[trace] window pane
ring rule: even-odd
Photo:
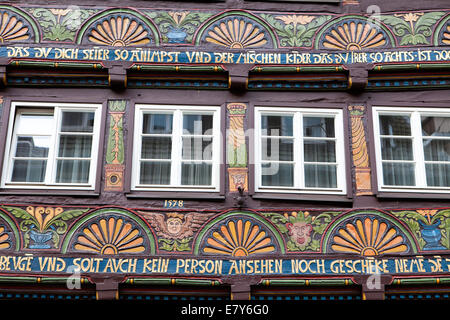
[[[414,164],[410,163],[383,163],[383,181],[385,185],[404,186],[415,186],[415,179]]]
[[[182,137],[183,144],[182,149],[182,158],[186,160],[212,160],[212,146],[213,138],[200,138]]]
[[[305,165],[305,187],[322,188],[337,188],[337,178],[336,167],[337,166],[333,165],[306,164]]]
[[[308,116],[303,118],[303,133],[305,137],[335,137],[335,133],[334,118],[320,117],[312,117]]]
[[[89,179],[90,161],[88,160],[58,160],[57,163],[56,179],[55,180],[56,183],[88,183]]]
[[[172,134],[172,126],[173,114],[143,114],[143,134]]]
[[[423,136],[450,136],[450,117],[432,117],[422,116],[421,120],[422,124],[422,132]]]
[[[391,138],[381,138],[382,160],[413,160],[412,141],[411,139]]]
[[[172,137],[142,137],[142,142],[141,159],[171,159],[172,143]]]
[[[140,184],[149,184],[166,185],[170,184],[171,164],[170,162],[141,162],[140,173]]]
[[[304,156],[305,162],[336,162],[335,141],[325,141],[315,140],[311,141],[305,140],[304,143]]]
[[[182,163],[182,170],[181,185],[211,185],[212,173],[212,165],[208,163],[188,163],[184,162],[186,163]]]
[[[17,136],[17,144],[15,156],[18,157],[39,157],[46,158],[48,155],[50,144],[50,137],[40,136]]]
[[[450,164],[426,164],[426,166],[427,186],[432,187],[430,186],[439,187],[450,187]]]
[[[94,112],[62,112],[61,132],[93,132],[94,120],[94,116],[95,116]]]
[[[293,161],[293,139],[266,138],[262,138],[262,142],[261,149],[262,160],[281,161]]]
[[[293,116],[264,116],[264,114],[261,118],[261,127],[263,136],[293,136]]]
[[[54,127],[53,122],[53,115],[26,114],[21,114],[17,125],[17,133],[23,135],[27,134],[32,135],[38,133],[44,135],[51,135]],[[49,112],[53,112],[50,109]]]
[[[47,160],[15,160],[14,162],[11,180],[13,182],[43,182],[45,178]]]
[[[61,157],[71,157],[88,158],[91,156],[92,142],[92,136],[77,136],[62,135],[60,138],[60,142],[58,156]]]
[[[183,134],[188,135],[211,135],[213,134],[212,130],[213,126],[213,115],[206,115],[188,114],[184,114],[183,117]]]
[[[294,164],[276,163],[265,163],[261,165],[262,173],[262,186],[275,186],[292,187],[294,183]]]
[[[396,135],[409,136],[411,135],[410,118],[409,116],[393,115],[380,115],[379,120],[380,118],[380,135]]]
[[[423,139],[424,155],[426,161],[450,161],[450,140],[425,139]]]

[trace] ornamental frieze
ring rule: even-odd
[[[365,50],[373,48],[392,48],[432,46],[447,46],[450,41],[450,10],[433,11],[429,10],[418,11],[383,13],[375,16],[368,14],[346,14],[299,12],[265,12],[249,10],[187,9],[182,10],[149,8],[87,7],[73,5],[65,7],[45,7],[0,5],[2,27],[0,37],[2,43],[43,43],[77,44],[112,47],[198,46],[223,50],[236,49],[247,49],[254,50],[279,48],[316,49],[335,51],[346,51]]]
[[[250,257],[304,254],[346,255],[361,257],[373,257],[399,255],[411,255],[448,252],[450,248],[449,239],[450,208],[443,208],[383,210],[379,209],[331,210],[301,210],[295,209],[250,211],[240,210],[215,211],[134,209],[113,207],[78,207],[27,205],[1,205],[0,210],[0,252],[36,252],[71,253],[101,255],[140,255],[157,254],[168,255],[182,253],[196,256],[229,257]]]

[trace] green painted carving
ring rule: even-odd
[[[46,8],[29,8],[28,10],[34,18],[36,18],[40,25],[43,33],[43,40],[60,41],[74,41],[76,33],[82,24],[93,14],[99,10],[91,9],[81,9],[76,6],[71,6],[66,9]]]
[[[161,34],[163,43],[191,43],[193,40],[193,36],[200,25],[213,15],[213,13],[207,12],[177,11],[149,11],[147,14],[155,23],[158,27]]]
[[[269,24],[274,28],[279,39],[281,46],[295,47],[308,46],[306,47],[312,46],[314,36],[319,27],[332,18],[332,16],[328,15],[313,16],[307,15],[285,15],[261,14],[260,16]]]
[[[51,240],[54,247],[57,248],[60,240],[60,235],[64,235],[68,228],[67,221],[77,217],[89,210],[90,209],[79,209],[65,210],[61,207],[28,206],[24,209],[19,207],[4,206],[0,207],[9,212],[21,221],[19,225],[20,231],[24,232],[24,247],[34,249],[47,249],[51,247],[47,242]]]
[[[394,34],[400,38],[399,45],[405,45],[430,44],[430,38],[433,33],[433,28],[437,21],[444,16],[445,12],[427,12],[429,13],[417,12],[415,13],[412,12],[408,13],[396,14],[388,16],[383,15],[379,17],[382,22],[392,28]]]
[[[450,209],[439,210],[437,209],[419,209],[415,210],[393,211],[391,213],[393,214],[401,220],[405,222],[417,238],[419,245],[422,250],[437,250],[450,249]]]
[[[107,164],[123,164],[124,160],[123,121],[123,113],[126,107],[126,100],[115,100],[109,101],[110,121],[110,125],[108,143],[107,147],[106,160]]]
[[[299,212],[283,213],[261,213],[271,220],[275,224],[279,231],[289,239],[286,244],[287,251],[320,251],[320,240],[325,229],[335,216],[336,216],[342,212],[324,212],[317,215],[312,215],[307,211],[297,211]]]

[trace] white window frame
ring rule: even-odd
[[[346,194],[346,169],[345,152],[339,152],[345,149],[343,123],[343,111],[339,109],[296,108],[284,107],[267,107],[255,106],[254,127],[255,177],[255,192],[283,193],[295,193],[324,194],[341,195]],[[294,187],[262,186],[261,164],[262,162],[261,145],[262,141],[261,134],[261,115],[275,115],[282,116],[291,115],[295,118],[293,120],[294,152]],[[336,188],[313,188],[305,186],[304,171],[304,161],[303,150],[304,146],[303,127],[303,116],[318,116],[333,117],[335,126],[336,167]]]
[[[3,165],[1,184],[1,188],[12,189],[55,189],[59,190],[63,189],[78,190],[95,190],[97,170],[101,120],[102,104],[82,103],[58,103],[36,102],[13,102],[11,104]],[[13,165],[12,159],[15,151],[13,149],[16,144],[17,137],[15,123],[19,114],[38,113],[45,109],[53,109],[53,122],[54,126],[51,131],[50,145],[44,182],[12,182],[11,180]],[[56,183],[55,181],[58,155],[57,157],[57,152],[59,145],[59,141],[61,121],[61,116],[63,111],[73,112],[80,111],[91,111],[95,114],[93,130],[89,174],[89,181],[86,183]]]
[[[135,104],[135,122],[133,144],[133,160],[131,182],[131,190],[136,191],[175,191],[202,192],[220,192],[220,171],[222,155],[221,115],[221,106],[177,105]],[[141,136],[143,127],[143,115],[146,113],[173,113],[172,138],[172,148],[171,161],[172,165],[170,185],[156,185],[140,184],[140,162],[142,142]],[[213,131],[212,138],[213,142],[212,151],[212,177],[210,186],[181,185],[181,175],[182,149],[182,144],[183,114],[208,114],[213,115]]]
[[[386,106],[373,106],[373,125],[375,145],[377,175],[378,187],[378,191],[395,192],[450,193],[450,187],[431,187],[427,186],[425,165],[422,136],[421,127],[421,116],[435,116],[450,117],[450,109],[437,108],[404,107]],[[415,162],[415,186],[400,186],[384,185],[383,180],[383,174],[381,150],[379,115],[410,115],[411,133],[412,139],[413,159],[411,162]]]

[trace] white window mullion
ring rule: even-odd
[[[294,188],[305,189],[305,180],[304,157],[304,148],[303,125],[303,114],[298,112],[294,114],[293,120],[294,148]]]
[[[262,113],[260,112],[256,112],[255,115],[254,132],[255,130],[254,140],[254,144],[255,162],[254,166],[255,170],[255,177],[256,181],[255,182],[256,188],[258,188],[262,186],[262,154],[261,150],[262,140],[262,129],[261,125]]]
[[[219,185],[220,181],[220,165],[223,159],[221,149],[221,143],[220,118],[220,112],[216,110],[213,114],[213,130],[212,134],[213,134],[211,141],[212,145],[212,153],[213,151],[212,158],[212,178],[211,183],[215,186]],[[219,174],[215,174],[215,172],[219,172]]]
[[[60,137],[59,139],[60,131],[60,122],[59,124],[61,118],[60,114],[61,112],[60,108],[55,107],[53,115],[53,125],[51,139],[50,147],[48,155],[46,174],[45,179],[45,183],[48,184],[54,183],[56,180],[56,170],[57,166],[56,161]]]
[[[344,190],[346,189],[345,178],[345,152],[341,152],[346,149],[345,148],[343,129],[343,118],[341,113],[337,113],[339,114],[334,115],[335,131],[335,153],[336,157],[337,175],[337,188]]]
[[[171,167],[171,177],[170,184],[177,187],[181,185],[181,175],[182,153],[182,141],[183,119],[182,110],[176,110],[173,114],[172,137]]]
[[[426,178],[426,174],[424,158],[423,147],[422,134],[421,121],[421,117],[420,112],[416,111],[411,113],[411,133],[413,141],[412,140],[413,148],[413,156],[415,163],[415,176],[416,187],[427,187]]]

